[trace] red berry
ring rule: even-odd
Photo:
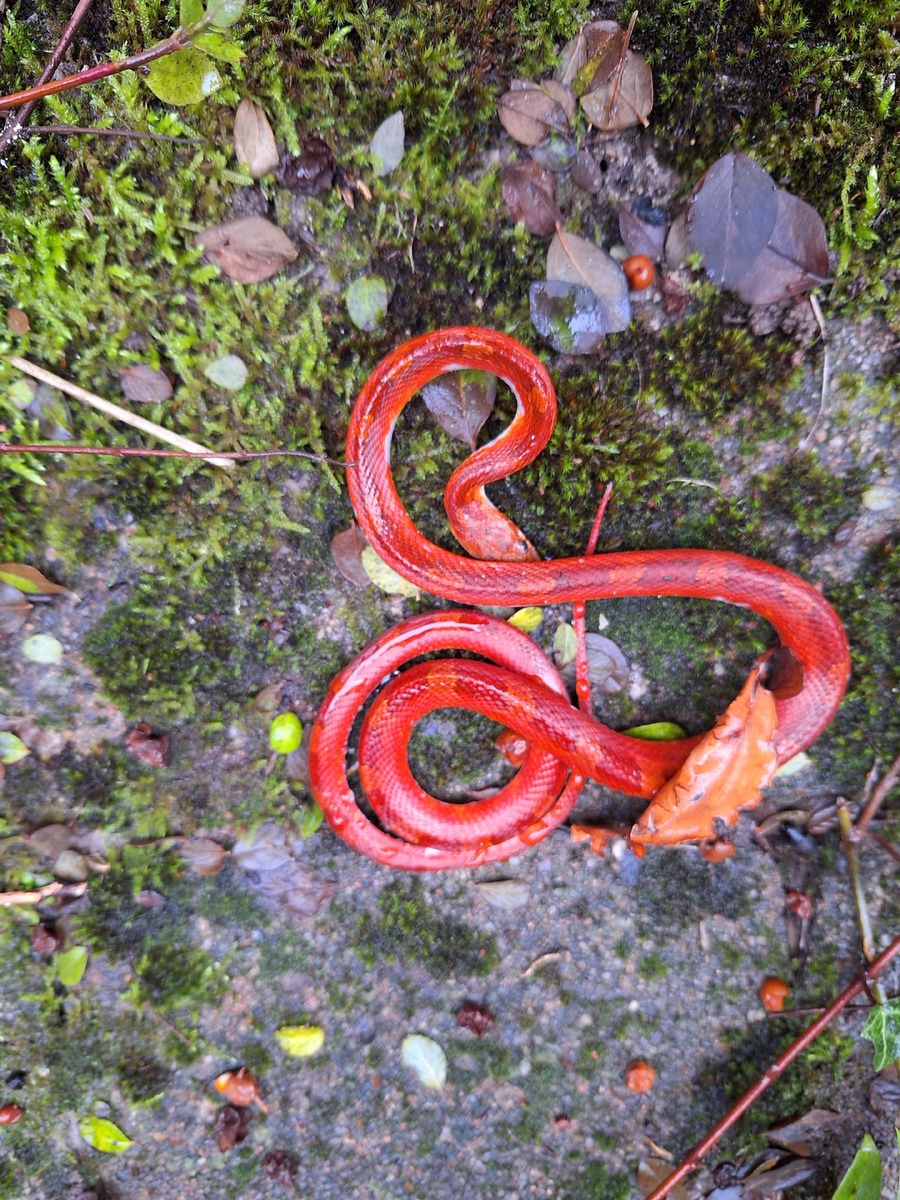
[[[655,280],[655,270],[652,260],[645,255],[631,255],[623,262],[623,269],[630,288],[634,291],[646,290]]]

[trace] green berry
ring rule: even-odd
[[[269,739],[271,748],[277,753],[286,755],[297,749],[301,744],[303,728],[299,719],[294,712],[286,712],[275,717],[270,726]]]

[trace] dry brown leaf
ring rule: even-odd
[[[678,772],[658,792],[631,832],[632,842],[650,845],[667,845],[715,837],[717,821],[733,825],[740,810],[752,808],[761,800],[760,789],[770,782],[778,765],[772,742],[777,725],[774,697],[759,680],[760,668],[758,664],[751,673],[741,692],[711,730],[694,749]]]
[[[509,90],[498,101],[498,114],[502,125],[515,140],[527,146],[535,145],[551,132],[565,134],[569,132],[571,116],[574,112],[574,98],[570,90],[558,81],[550,79],[539,83],[529,80],[513,80]]]
[[[120,370],[121,388],[127,399],[137,403],[162,403],[173,395],[172,384],[163,370],[153,368],[146,364],[137,364]]]
[[[213,1131],[217,1146],[221,1153],[225,1153],[244,1141],[248,1135],[253,1111],[244,1107],[238,1107],[228,1104],[219,1109],[216,1115]]]
[[[276,168],[279,162],[279,154],[272,128],[263,110],[250,99],[246,98],[241,101],[235,115],[233,136],[236,155],[239,161],[246,165],[251,176],[258,180]]]
[[[243,284],[257,283],[269,278],[298,257],[298,249],[280,228],[262,217],[248,216],[214,226],[197,235],[195,242],[203,247],[206,257],[229,277]]]
[[[125,738],[125,745],[131,755],[146,765],[153,767],[163,767],[169,765],[170,740],[168,734],[158,735],[153,733],[150,724],[141,721]]]
[[[603,302],[608,318],[608,332],[623,332],[631,322],[631,308],[628,283],[621,266],[597,245],[580,236],[558,230],[548,248],[546,273],[547,279],[587,287]]]
[[[24,625],[33,606],[27,601],[21,591],[9,584],[0,582],[0,637],[10,636]]]
[[[179,842],[178,851],[190,869],[202,877],[206,877],[218,874],[230,852],[212,839],[201,837],[195,837]]]
[[[478,434],[493,410],[496,401],[497,377],[487,372],[468,370],[461,370],[447,373],[424,385],[421,390],[422,399],[431,414],[448,434],[475,450]]]
[[[582,26],[575,38],[570,41],[563,50],[560,69],[557,73],[562,83],[572,87],[577,96],[607,81],[615,72],[626,48],[626,31],[618,22],[607,20],[594,20]]]
[[[501,172],[501,187],[503,199],[512,220],[523,224],[529,232],[539,235],[550,235],[563,218],[555,198],[556,183],[553,174],[532,161],[512,163]]]
[[[648,122],[647,118],[653,106],[653,88],[652,73],[646,59],[636,51],[626,50],[623,71],[618,71],[606,82],[581,97],[581,106],[591,123],[605,132],[620,130],[640,124],[646,127]]]
[[[29,594],[61,594],[72,595],[69,589],[50,581],[37,569],[27,565],[14,563],[0,563],[0,583],[10,584],[19,591]]]
[[[10,332],[17,336],[23,336],[30,331],[30,322],[27,314],[24,310],[14,307],[9,307],[6,311],[7,322]]]
[[[368,542],[360,528],[355,522],[351,522],[349,529],[340,532],[331,540],[331,554],[336,567],[345,579],[359,587],[369,587],[370,580],[363,565],[361,555]]]

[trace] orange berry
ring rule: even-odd
[[[638,254],[628,257],[622,265],[630,288],[634,291],[646,290],[655,280],[655,270],[652,260],[645,255]]]
[[[652,1065],[643,1060],[636,1060],[629,1065],[626,1071],[625,1082],[628,1089],[636,1093],[650,1092],[655,1084],[656,1072]]]
[[[812,899],[804,892],[797,890],[792,890],[787,893],[785,900],[786,908],[792,913],[802,920],[807,920],[813,915],[814,907]]]
[[[215,1079],[214,1084],[216,1090],[221,1091],[234,1106],[248,1106],[255,1103],[264,1111],[268,1111],[260,1098],[258,1080],[243,1066],[236,1070],[224,1072]]]
[[[23,1110],[18,1104],[10,1103],[0,1107],[0,1126],[13,1124],[19,1121],[23,1115]]]
[[[789,985],[774,977],[766,977],[760,986],[759,991],[760,1000],[768,1012],[779,1012],[783,1010],[785,1001],[790,991]]]

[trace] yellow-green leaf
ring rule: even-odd
[[[165,103],[182,106],[198,103],[221,87],[222,80],[212,61],[203,51],[189,46],[151,63],[145,78],[147,85],[154,94]]]
[[[315,800],[310,800],[301,807],[299,818],[298,827],[301,837],[307,838],[313,835],[322,825],[324,818],[324,812]]]
[[[132,1139],[128,1138],[119,1127],[108,1119],[95,1116],[87,1116],[79,1122],[79,1131],[83,1139],[93,1148],[104,1153],[121,1153],[132,1144]]]
[[[567,623],[561,623],[557,628],[554,638],[553,647],[554,656],[557,666],[561,668],[574,660],[576,653],[577,641],[574,627]]]
[[[7,731],[0,731],[0,763],[10,765],[19,761],[31,752],[25,745],[15,734]]]
[[[324,1031],[321,1027],[308,1025],[284,1026],[276,1030],[275,1037],[280,1047],[288,1054],[295,1057],[308,1057],[318,1052],[323,1046],[325,1037]]]
[[[524,633],[533,632],[541,623],[543,616],[543,609],[537,606],[529,606],[516,611],[508,620],[509,624]]]
[[[80,982],[85,972],[88,956],[88,949],[79,945],[57,955],[56,964],[58,975],[61,983],[67,987],[74,987]]]
[[[420,589],[401,576],[380,558],[372,547],[367,545],[362,549],[361,556],[362,565],[369,579],[381,590],[390,595],[400,595],[409,598],[418,598]]]
[[[686,737],[686,731],[675,722],[660,721],[632,727],[624,731],[625,734],[642,740],[655,741],[673,741]]]
[[[50,581],[38,570],[27,565],[12,563],[0,563],[0,582],[6,582],[28,594],[68,594],[68,589]]]

